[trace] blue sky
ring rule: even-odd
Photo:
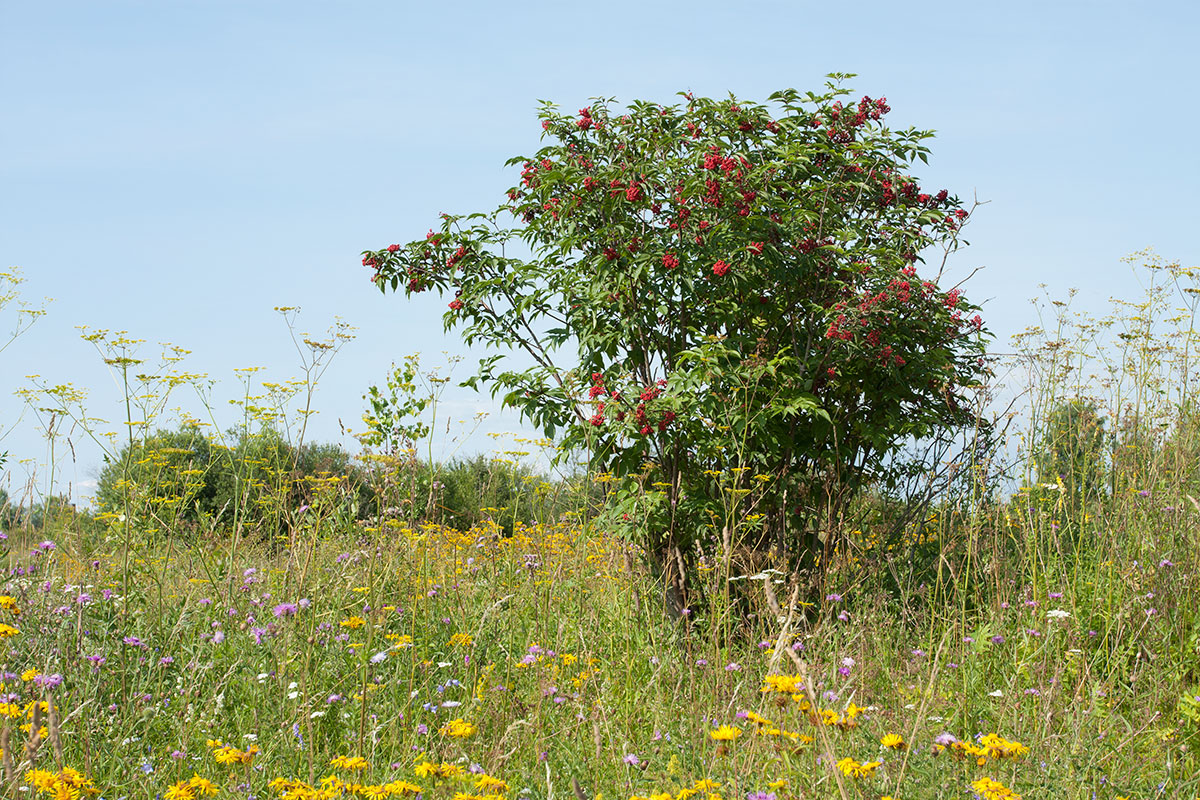
[[[987,201],[967,230],[971,246],[952,262],[957,276],[984,267],[966,286],[1004,347],[1009,335],[1036,321],[1028,301],[1044,282],[1055,295],[1077,286],[1080,306],[1100,309],[1110,295],[1134,294],[1123,255],[1151,246],[1166,258],[1195,265],[1198,177],[1195,34],[1200,20],[1195,4],[1082,2],[926,3],[474,3],[177,1],[0,3],[0,268],[22,267],[27,300],[55,297],[45,318],[1,356],[0,425],[11,430],[0,446],[13,454],[11,492],[28,472],[16,459],[45,460],[46,448],[20,400],[10,395],[30,373],[89,389],[92,415],[115,420],[123,416],[112,378],[75,326],[124,330],[149,342],[170,342],[193,351],[183,366],[217,379],[217,418],[233,422],[234,368],[262,365],[268,381],[297,376],[300,363],[274,306],[301,306],[300,327],[317,334],[339,316],[359,329],[318,386],[313,435],[337,441],[339,419],[354,427],[363,408],[362,393],[404,355],[418,350],[430,366],[463,349],[441,329],[442,300],[379,295],[359,261],[359,251],[421,236],[440,213],[491,209],[515,181],[502,162],[538,147],[537,101],[545,98],[573,111],[595,96],[670,101],[677,91],[760,100],[779,88],[818,89],[831,71],[854,72],[854,92],[889,98],[891,126],[936,129],[931,165],[916,172],[924,183]],[[496,446],[482,433],[519,429],[487,396],[456,389],[444,406],[455,420],[492,411],[469,450]],[[85,491],[101,457],[77,432],[75,458],[63,461],[64,478]],[[200,404],[181,393],[178,404],[198,415]]]

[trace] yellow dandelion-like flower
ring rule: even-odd
[[[367,785],[361,787],[358,791],[359,796],[371,800],[383,800],[383,798],[389,797],[391,793],[389,789],[384,785]]]
[[[476,732],[476,726],[461,719],[454,719],[449,722],[439,730],[444,735],[456,738],[464,738],[469,737]]]
[[[789,694],[794,695],[804,691],[800,675],[769,675],[764,678],[764,685],[761,690],[763,692],[771,692]]]
[[[19,616],[21,612],[14,597],[4,595],[0,595],[0,608],[8,611],[15,616]]]
[[[898,734],[890,733],[882,737],[881,743],[884,747],[897,750],[903,750],[907,746],[902,736]]]
[[[53,787],[58,783],[57,776],[53,773],[46,770],[36,769],[25,774],[25,781],[37,790],[45,792],[53,791]]]
[[[356,616],[352,616],[339,623],[341,627],[351,629],[357,629],[362,627],[367,623],[363,618]]]
[[[414,773],[419,777],[450,778],[454,778],[463,776],[467,774],[465,770],[458,765],[444,762],[437,764],[429,762],[424,762],[414,767]]]
[[[33,680],[41,673],[35,668],[31,668],[24,671],[21,676],[21,680],[24,682],[28,682]]]
[[[12,626],[5,623],[0,623],[0,638],[8,638],[19,634],[20,630]]]
[[[217,786],[208,780],[195,774],[188,782],[200,797],[211,797],[217,795]]]
[[[173,783],[166,791],[163,796],[165,800],[194,800],[195,796],[193,788],[188,780]]]
[[[342,794],[346,786],[336,775],[330,774],[321,779],[321,791],[332,796],[337,796]]]
[[[1021,796],[998,781],[987,777],[983,777],[975,781],[971,784],[973,790],[984,800],[1021,800]]]
[[[752,711],[748,711],[746,714],[746,719],[759,725],[768,726],[772,725],[771,721],[763,717]]]
[[[82,773],[71,767],[67,766],[62,769],[58,775],[59,780],[72,786],[83,788],[92,782]]]
[[[735,726],[722,725],[717,729],[709,733],[710,737],[714,740],[724,742],[733,741],[741,735],[742,730]]]
[[[330,765],[336,768],[347,770],[358,771],[369,769],[369,764],[367,760],[360,756],[338,756],[331,760]]]
[[[1007,740],[996,734],[988,734],[981,737],[980,743],[985,756],[995,759],[1015,759],[1029,752],[1029,748],[1017,742]]]
[[[873,773],[875,769],[883,764],[878,761],[861,763],[850,757],[847,757],[837,762],[837,767],[845,775],[856,779],[868,777]]]
[[[396,780],[385,785],[393,796],[401,796],[421,794],[424,790],[421,786],[401,780]]]
[[[217,748],[213,751],[213,756],[218,763],[226,765],[239,764],[249,764],[255,755],[259,752],[259,748],[253,745],[243,751],[228,745],[224,745]]]
[[[477,790],[493,793],[501,794],[509,791],[509,786],[505,781],[482,773],[474,785]]]
[[[450,646],[469,646],[473,643],[473,638],[470,634],[462,633],[457,633],[452,635],[449,641]]]
[[[52,794],[52,800],[79,800],[82,791],[77,787],[71,786],[69,784],[61,783],[56,784]]]

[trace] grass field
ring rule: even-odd
[[[274,528],[181,521],[190,473],[169,465],[119,486],[123,501],[96,514],[61,509],[38,520],[10,518],[0,601],[0,720],[4,797],[203,798],[508,798],[789,800],[793,798],[1194,798],[1200,795],[1200,524],[1197,424],[1187,386],[1192,368],[1180,339],[1143,337],[1106,362],[1122,376],[1096,402],[1109,421],[1093,464],[1045,479],[1047,443],[1064,400],[1081,396],[1082,355],[1054,343],[1080,339],[1061,327],[1032,333],[1024,344],[1032,401],[1010,488],[938,501],[894,540],[885,539],[886,518],[847,527],[817,578],[800,584],[768,562],[746,569],[732,552],[706,554],[696,580],[697,606],[671,619],[636,540],[615,537],[592,513],[606,476],[579,474],[562,503],[530,507],[506,527],[484,519],[462,531],[403,504],[370,516],[344,513],[351,492],[337,475],[318,480],[302,507],[286,493],[264,494]],[[1078,428],[1061,430],[1068,465],[1078,452]],[[1154,316],[1147,304],[1132,319]]]

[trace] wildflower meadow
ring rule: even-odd
[[[82,331],[124,391],[120,408],[93,408],[83,387],[30,375],[20,390],[47,443],[49,464],[0,496],[0,782],[4,798],[321,800],[402,797],[453,800],[842,800],[1200,798],[1200,410],[1196,397],[1200,272],[1145,251],[1129,257],[1133,290],[1100,319],[1073,311],[1069,297],[1038,300],[1041,321],[1002,347],[948,266],[978,208],[919,180],[929,133],[886,129],[887,99],[851,96],[842,75],[819,93],[780,92],[762,103],[681,96],[677,105],[599,103],[572,113],[542,109],[543,149],[512,160],[522,173],[495,212],[444,216],[428,234],[361,254],[375,287],[423,302],[440,293],[447,329],[493,350],[465,380],[460,365],[396,352],[341,443],[313,442],[307,429],[321,375],[355,333],[341,322],[322,336],[298,335],[296,308],[278,309],[303,361],[296,379],[230,364],[236,424],[221,423],[213,381],[190,371],[182,348],[153,348],[122,331]],[[451,379],[494,393],[544,435],[481,441],[446,412],[442,396]],[[54,477],[72,435],[85,435],[106,453],[94,502],[67,496]],[[8,272],[0,301],[21,334],[41,312],[16,306],[21,275]],[[462,440],[460,455],[438,459],[430,442],[443,434]]]

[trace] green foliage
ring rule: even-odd
[[[75,519],[80,513],[69,496],[56,494],[26,503],[15,503],[6,490],[0,488],[0,531],[11,533],[19,529],[33,531],[43,531],[66,519]]]
[[[557,516],[562,509],[554,502],[563,487],[552,484],[525,466],[506,460],[498,460],[481,454],[468,458],[458,459],[429,473],[435,489],[436,506],[432,518],[460,530],[468,530],[481,524],[486,520],[498,523],[506,533],[511,534],[517,521],[528,524]]]
[[[1059,485],[1070,508],[1077,509],[1085,502],[1098,498],[1105,488],[1108,478],[1107,461],[1108,435],[1105,429],[1106,419],[1097,412],[1094,402],[1077,397],[1060,403],[1049,412],[1042,428],[1040,440],[1033,458],[1037,468],[1039,483]]]
[[[771,96],[772,106],[688,97],[681,107],[635,101],[623,114],[605,100],[568,117],[547,104],[540,114],[549,143],[531,157],[510,160],[524,168],[506,203],[490,214],[450,216],[424,239],[363,254],[381,290],[454,293],[444,325],[498,351],[523,350],[535,365],[517,368],[501,354],[484,358],[470,385],[484,384],[570,452],[587,451],[595,468],[613,473],[620,520],[637,520],[649,551],[662,565],[684,565],[701,549],[733,549],[725,521],[735,506],[760,512],[761,520],[746,533],[753,548],[775,543],[794,562],[822,545],[810,532],[829,528],[846,502],[864,487],[895,481],[896,455],[908,442],[977,423],[971,410],[972,388],[984,377],[982,320],[957,288],[939,288],[940,266],[923,280],[915,267],[932,247],[951,252],[967,213],[948,192],[923,191],[908,169],[928,156],[926,131],[888,129],[881,120],[890,109],[883,99],[844,103],[847,91],[832,84],[823,95],[785,90]],[[527,260],[510,256],[519,244],[533,253]],[[716,477],[737,468],[733,481]]]
[[[164,528],[214,528],[239,524],[271,537],[285,528],[304,507],[313,505],[318,495],[333,486],[339,502],[353,518],[362,518],[373,512],[373,492],[349,454],[335,444],[309,444],[298,450],[271,428],[235,435],[230,446],[221,446],[196,425],[183,424],[176,430],[160,430],[121,452],[104,466],[98,480],[97,500],[101,509],[115,515],[124,514],[129,499],[138,512]]]
[[[426,438],[430,432],[430,426],[423,421],[422,416],[434,401],[436,396],[421,391],[417,386],[419,358],[415,355],[405,356],[404,363],[398,366],[394,365],[383,390],[373,384],[365,397],[372,408],[362,417],[368,431],[358,437],[363,444],[387,453],[395,453]]]

